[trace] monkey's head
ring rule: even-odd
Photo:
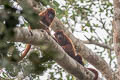
[[[46,9],[46,10],[41,12],[39,15],[41,17],[41,21],[46,25],[49,27],[53,20],[54,20],[55,14],[55,10],[51,8],[50,8]]]
[[[54,35],[55,35],[55,37],[60,45],[63,46],[61,45],[65,45],[66,41],[65,35],[63,31],[61,30],[57,30],[59,31],[56,31]]]

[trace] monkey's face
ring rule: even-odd
[[[46,19],[48,22],[48,26],[51,24],[55,16],[55,11],[51,8],[47,10],[47,14]]]
[[[48,8],[48,9],[44,11],[39,14],[42,18],[41,21],[49,27],[53,20],[55,16],[55,12],[54,9],[50,8]]]
[[[56,38],[58,42],[61,46],[64,45],[65,41],[64,40],[64,35],[62,31],[57,32],[55,34],[55,38]]]
[[[61,34],[57,34],[56,36],[58,40],[62,41],[63,39],[63,35]]]
[[[54,18],[55,16],[55,11],[52,9],[48,9],[48,17],[51,21],[51,23]]]

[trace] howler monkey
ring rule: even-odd
[[[81,56],[79,56],[76,54],[74,46],[71,40],[62,30],[57,30],[59,31],[56,31],[54,35],[55,35],[55,38],[57,42],[58,42],[61,47],[62,45],[62,47],[69,56],[70,56],[78,62],[83,65],[85,64],[83,62]]]
[[[77,55],[73,44],[71,40],[62,30],[57,30],[59,31],[56,31],[54,35],[55,35],[55,39],[58,43],[64,50],[66,53],[78,62],[82,65],[84,66],[84,64],[82,60],[82,58],[78,53]],[[91,71],[95,74],[95,76],[94,80],[97,80],[98,76],[98,72],[94,69],[90,68],[86,68]]]
[[[45,26],[44,30],[46,30],[46,32],[50,35],[49,27],[51,26],[53,19],[54,21],[55,15],[55,10],[51,8],[49,8],[39,13],[40,19],[43,24],[45,24]],[[29,44],[27,44],[25,49],[24,52],[23,52],[20,60],[22,60],[27,54],[31,47],[31,45]],[[29,30],[31,30],[31,27],[29,27]]]

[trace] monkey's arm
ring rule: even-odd
[[[31,45],[29,44],[27,44],[25,49],[20,58],[21,61],[27,54],[31,48]],[[28,28],[30,32],[31,28],[31,27],[29,26]]]
[[[31,45],[29,44],[27,44],[25,49],[24,52],[23,52],[20,60],[22,60],[27,54],[31,48]]]

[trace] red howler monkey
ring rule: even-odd
[[[55,35],[55,38],[57,42],[58,42],[61,47],[62,45],[62,47],[69,56],[70,56],[78,62],[83,65],[84,65],[84,64],[80,55],[79,56],[76,54],[74,46],[71,40],[62,30],[57,30],[59,31],[56,31],[54,35]]]
[[[52,23],[52,21],[53,21],[55,16],[55,12],[54,9],[50,8],[49,8],[45,10],[40,13],[39,12],[40,19],[43,24],[45,24],[45,26],[44,30],[46,30],[46,31],[50,36],[49,28]],[[31,47],[31,45],[29,44],[27,44],[25,49],[24,52],[23,52],[20,60],[22,60],[27,54]],[[31,30],[31,27],[29,27],[29,30]]]
[[[59,31],[56,31],[54,35],[55,35],[55,39],[59,44],[65,51],[66,53],[78,62],[82,65],[84,66],[84,64],[82,60],[82,57],[78,54],[76,54],[74,46],[71,40],[62,30],[57,30]],[[94,69],[90,68],[86,68],[91,71],[95,74],[95,76],[94,80],[97,80],[98,76],[98,72]]]

